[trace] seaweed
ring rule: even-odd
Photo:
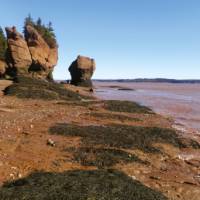
[[[102,113],[95,112],[88,114],[88,116],[102,119],[109,119],[123,121],[121,122],[128,121],[135,121],[139,122],[137,121],[142,121],[141,119],[133,117],[131,117],[119,114],[107,113]]]
[[[82,126],[70,124],[60,123],[50,128],[49,131],[51,134],[55,134],[68,136],[81,137],[82,144],[90,145],[91,146],[98,145],[102,145],[105,147],[119,148],[130,149],[138,149],[150,153],[161,153],[161,150],[157,147],[152,146],[155,143],[167,143],[179,148],[185,148],[188,146],[195,148],[200,148],[200,145],[196,142],[192,140],[187,144],[178,136],[175,130],[171,129],[155,127],[145,127],[122,125],[115,125],[113,124],[105,126]]]
[[[73,200],[141,200],[167,200],[167,198],[160,192],[152,189],[144,185],[140,182],[131,178],[124,173],[116,170],[96,170],[84,171],[80,170],[68,171],[60,173],[46,172],[35,172],[26,177],[22,179],[17,180],[4,184],[0,189],[0,199],[5,200],[13,199],[18,200],[31,200],[29,199],[40,200],[44,199],[53,200],[58,200],[62,199]]]
[[[78,100],[80,101],[75,100],[74,101],[70,101],[58,102],[57,104],[61,105],[65,105],[78,106],[86,107],[97,104],[98,103],[100,102],[98,101],[92,100],[86,101],[82,101]]]
[[[66,100],[79,100],[82,98],[88,99],[89,97],[81,95],[75,92],[71,91],[67,89],[61,84],[56,83],[34,78],[22,76],[18,76],[14,81],[16,81],[12,85],[7,87],[4,91],[5,95],[16,96],[19,98],[41,99],[48,100],[53,100],[57,99]]]
[[[75,148],[65,149],[67,151],[72,152],[74,157],[74,161],[79,162],[81,165],[86,166],[95,166],[99,168],[99,169],[111,167],[119,163],[123,163],[121,164],[127,163],[131,163],[136,162],[142,164],[150,164],[146,161],[143,161],[135,155],[127,152],[123,150],[117,149],[100,148],[90,147],[83,147],[79,148]]]
[[[153,111],[149,108],[145,106],[143,106],[135,102],[127,101],[111,100],[108,100],[104,101],[104,108],[107,110],[115,112],[119,112],[136,113],[149,114],[153,114]]]

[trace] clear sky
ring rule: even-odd
[[[95,58],[97,65],[97,69],[93,78],[150,78],[159,77],[185,79],[193,78],[200,79],[200,0],[8,0],[0,0],[0,26],[4,27],[13,25],[17,26],[18,30],[22,31],[23,22],[25,17],[30,13],[34,19],[41,17],[44,22],[52,21],[59,45],[59,61],[54,72],[54,78],[59,79],[65,79],[70,78],[68,71],[69,65],[79,54]]]

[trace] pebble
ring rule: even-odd
[[[133,180],[137,180],[137,179],[135,176],[131,176],[131,177]]]
[[[161,178],[162,177],[155,176],[151,176],[148,178],[156,180],[160,180]]]
[[[11,167],[12,168],[10,169],[17,170],[17,167],[13,167],[15,166]]]
[[[48,139],[47,141],[47,145],[54,147],[55,146],[55,142],[51,139]]]
[[[18,178],[22,178],[22,174],[19,173],[18,176]]]
[[[14,174],[12,172],[9,176],[14,179]]]

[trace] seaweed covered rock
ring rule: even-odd
[[[3,185],[0,189],[0,199],[17,199],[15,200],[27,199],[42,200],[40,199],[58,200],[62,199],[71,200],[167,200],[167,197],[160,192],[152,189],[144,185],[140,182],[133,179],[124,173],[116,170],[90,170],[86,171],[80,170],[74,170],[72,171],[67,171],[60,173],[40,172],[36,172],[31,174],[25,178],[16,180],[12,182],[8,182]]]
[[[33,99],[54,100],[75,100],[88,99],[89,97],[81,95],[77,93],[65,88],[62,84],[51,82],[46,81],[46,80],[24,76],[18,76],[15,79],[13,84],[9,86],[4,90],[4,94],[7,95],[11,96],[15,96],[19,98]]]
[[[73,62],[72,63],[69,68],[69,71],[71,75],[72,81],[71,79],[71,84],[78,86],[91,87],[92,85],[92,83],[91,78],[94,72],[96,67],[95,60],[88,57],[80,56],[78,56],[76,60]]]
[[[17,73],[23,73],[21,74],[28,73],[28,69],[32,62],[31,55],[30,53],[26,42],[22,35],[18,32],[17,33],[16,27],[11,27],[13,28],[6,27],[5,30],[6,30],[8,46],[8,51],[7,62],[9,66],[9,68],[13,68]]]
[[[30,25],[26,25],[25,28],[25,38],[27,42],[29,50],[31,54],[32,60],[32,64],[29,70],[31,72],[38,72],[36,73],[40,75],[38,76],[44,77],[46,78],[53,70],[54,66],[57,64],[58,58],[58,49],[57,45],[52,46],[48,45],[48,44],[44,39],[34,27]]]

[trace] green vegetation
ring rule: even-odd
[[[29,16],[25,18],[24,26],[24,30],[25,36],[26,38],[26,26],[29,25],[33,26],[40,34],[49,46],[51,48],[55,48],[57,45],[56,37],[54,31],[53,26],[52,28],[52,23],[50,22],[49,21],[48,25],[44,25],[42,22],[41,18],[37,18],[39,19],[35,22],[32,18],[30,14],[29,15]]]
[[[81,165],[86,166],[95,166],[101,169],[104,168],[111,167],[118,163],[126,163],[137,162],[143,164],[148,164],[148,162],[145,162],[139,159],[136,155],[126,152],[122,150],[116,149],[101,148],[87,147],[83,147],[75,149],[75,148],[66,149],[66,151],[72,152],[74,157],[74,160],[80,163]]]
[[[0,26],[0,60],[5,60],[7,47],[7,41],[2,28]]]
[[[4,92],[7,95],[16,96],[19,98],[26,98],[37,99],[52,100],[56,99],[65,100],[79,100],[82,98],[89,98],[85,96],[82,96],[76,93],[66,89],[62,84],[55,83],[33,78],[21,76],[18,76],[16,79],[14,84],[6,88]]]
[[[59,102],[56,104],[63,105],[78,106],[86,107],[97,104],[100,102],[93,100],[95,101],[91,100],[87,101],[89,100],[85,101],[63,101],[65,102],[61,101],[63,102]]]
[[[36,172],[32,174],[25,178],[9,183],[5,184],[0,190],[0,199],[4,200],[9,199],[22,200],[28,200],[32,199],[37,200],[45,199],[52,200],[59,200],[63,199],[70,200],[167,200],[167,198],[159,192],[151,189],[144,185],[138,181],[134,180],[130,177],[123,173],[116,170],[97,170],[85,171],[78,170],[74,171],[67,171],[62,173],[58,173]]]
[[[105,109],[116,112],[121,112],[134,113],[153,114],[153,111],[149,108],[145,106],[142,106],[137,103],[128,101],[111,100],[107,100],[106,102],[105,100],[105,106],[104,104]]]
[[[142,127],[123,125],[118,125],[96,126],[81,126],[70,124],[57,124],[49,129],[50,134],[56,134],[68,136],[81,137],[82,145],[85,146],[85,145],[90,146],[100,145],[105,148],[115,148],[134,149],[138,149],[150,153],[158,153],[162,150],[152,145],[155,143],[167,143],[179,148],[184,148],[188,146],[195,148],[200,148],[200,146],[197,142],[187,139],[187,143],[179,137],[173,129],[169,129],[154,127]]]
[[[141,119],[127,116],[118,114],[106,113],[101,113],[93,112],[95,113],[86,114],[89,116],[101,119],[109,119],[116,120],[124,122],[125,121],[141,121]]]

